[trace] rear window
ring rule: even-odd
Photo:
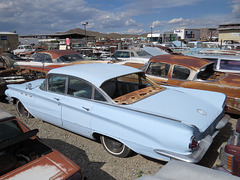
[[[220,64],[220,69],[233,70],[240,70],[240,61],[233,60],[229,60],[225,59],[226,60],[221,59]]]

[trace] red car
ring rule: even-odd
[[[37,129],[31,130],[19,120],[15,117],[8,113],[0,110],[0,180],[11,179],[17,180],[24,179],[56,179],[77,180],[82,179],[81,168],[58,151],[51,148],[42,142],[36,135],[39,131]]]
[[[238,119],[234,133],[232,137],[228,140],[227,145],[223,148],[221,149],[220,158],[220,159],[222,162],[221,164],[217,166],[217,169],[222,171],[227,172],[240,177],[240,119]]]

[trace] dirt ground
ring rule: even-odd
[[[126,158],[121,158],[115,157],[109,154],[105,151],[100,143],[75,134],[52,125],[35,118],[23,118],[18,116],[15,106],[10,104],[3,99],[5,98],[1,98],[0,103],[0,109],[10,113],[14,115],[21,120],[31,129],[39,129],[38,136],[51,147],[58,150],[72,160],[81,167],[84,178],[88,180],[110,180],[114,179],[119,180],[132,180],[138,178],[139,176],[156,173],[158,170],[166,164],[166,162],[159,161],[135,154],[130,157]],[[223,146],[231,135],[236,123],[237,117],[232,117],[230,121],[227,125],[215,138],[213,143],[204,157],[198,164],[208,167],[212,167],[220,162],[218,159],[220,146]]]

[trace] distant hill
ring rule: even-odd
[[[97,38],[95,39],[104,38],[110,38],[115,39],[126,38],[130,38],[147,37],[148,33],[142,34],[127,34],[109,33],[109,34],[97,32],[98,31],[91,31],[87,30],[86,33],[89,36],[94,36]],[[211,35],[211,30],[210,32],[209,28],[199,28],[200,32],[200,37],[203,39],[208,39]],[[74,28],[76,29],[71,29],[65,32],[57,32],[56,34],[72,33],[85,34],[85,30],[80,28]],[[213,30],[212,32],[212,36],[214,37],[218,37],[218,30]]]
[[[123,34],[113,33],[105,34],[107,33],[102,33],[95,31],[91,31],[87,30],[86,33],[89,36],[94,36],[97,38],[95,39],[102,38],[111,38],[115,39],[120,38],[130,38],[145,37],[148,35],[146,34],[148,33],[139,35],[135,34]],[[57,32],[56,34],[73,33],[85,34],[85,30],[80,28],[74,28],[76,29],[71,29],[65,32]]]

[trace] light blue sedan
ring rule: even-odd
[[[124,157],[128,156],[132,151],[150,157],[166,161],[173,159],[196,163],[203,157],[220,129],[224,127],[230,118],[229,116],[224,114],[226,96],[221,93],[212,92],[175,87],[166,87],[160,86],[148,79],[142,71],[131,67],[113,64],[83,64],[58,68],[51,70],[45,79],[36,80],[29,83],[8,85],[8,88],[5,93],[12,102],[16,104],[18,113],[23,116],[33,116],[78,134],[95,140],[100,139],[106,151],[115,156]]]

